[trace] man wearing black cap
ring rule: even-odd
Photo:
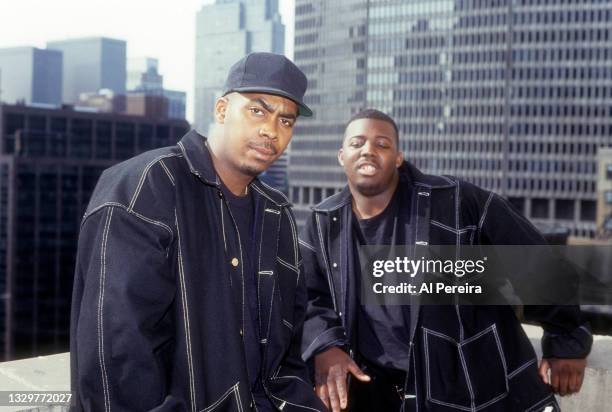
[[[298,115],[312,115],[302,100],[308,82],[302,72],[285,57],[268,53],[252,53],[231,67],[223,96],[217,100],[214,113],[215,125],[208,139],[191,130],[176,146],[150,151],[108,169],[102,174],[82,221],[73,294],[71,329],[71,378],[74,410],[135,411],[222,411],[325,410],[314,392],[299,350],[306,297],[295,223],[286,196],[256,179],[286,150]]]

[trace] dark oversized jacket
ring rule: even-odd
[[[150,151],[110,168],[102,174],[82,221],[73,294],[71,329],[71,383],[74,396],[73,410],[100,411],[251,411],[252,399],[245,361],[243,334],[245,318],[245,283],[247,274],[242,273],[242,254],[237,232],[203,137],[191,130],[176,146]],[[278,409],[293,411],[325,410],[315,396],[299,349],[305,309],[306,294],[295,222],[285,196],[256,179],[248,186],[261,206],[256,231],[259,248],[256,256],[262,362],[262,379],[266,392]]]
[[[417,301],[410,309],[411,363],[416,378],[412,388],[406,388],[411,400],[405,410],[450,411],[531,411],[549,405],[557,407],[551,392],[538,376],[536,355],[511,306],[468,306],[464,305],[420,306]],[[300,236],[308,294],[308,305],[301,356],[306,360],[332,345],[348,348],[351,354],[356,346],[355,337],[357,306],[356,286],[353,277],[353,263],[351,194],[348,188],[316,205]],[[404,238],[421,245],[450,245],[473,244],[512,245],[545,244],[544,240],[534,227],[500,196],[451,177],[424,175],[406,161],[400,168],[400,184],[412,186],[411,214]],[[526,317],[540,322],[544,328],[543,348],[545,357],[577,358],[586,356],[590,350],[592,339],[589,329],[583,326],[578,306],[540,306],[524,308]]]

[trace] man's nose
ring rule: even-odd
[[[276,140],[278,136],[278,128],[276,122],[276,120],[266,121],[261,127],[260,130],[260,136],[266,137],[272,140]]]
[[[374,146],[370,141],[366,140],[362,146],[361,149],[361,155],[364,156],[369,155],[373,155],[374,153]]]

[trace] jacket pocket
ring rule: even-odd
[[[508,392],[508,386],[506,362],[495,325],[492,325],[469,338],[459,342],[448,336],[423,327],[427,394],[428,401],[452,408],[469,411],[482,409],[507,396]]]
[[[208,406],[199,412],[215,412],[213,411],[222,412],[241,412],[243,409],[241,402],[239,390],[239,382],[231,387],[222,395],[218,399]]]

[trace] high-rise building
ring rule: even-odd
[[[0,48],[0,101],[5,103],[42,104],[60,105],[62,101],[62,53],[58,51],[28,47]]]
[[[186,93],[182,91],[175,90],[163,89],[163,96],[167,99],[168,103],[168,108],[167,115],[169,118],[180,119],[184,119],[186,115]]]
[[[217,0],[212,4],[203,6],[197,15],[196,22],[195,98],[195,128],[201,133],[207,136],[210,125],[213,121],[214,100],[222,94],[222,88],[231,65],[250,52],[265,52],[284,53],[284,28],[278,10],[278,0]]]
[[[184,119],[186,112],[186,93],[181,91],[165,89],[163,85],[163,76],[158,73],[158,60],[150,57],[128,58],[127,81],[128,101],[135,96],[147,96],[145,97],[136,97],[149,104],[153,102],[158,105],[161,103],[165,105],[165,109],[164,116],[177,119]],[[162,102],[158,99],[152,99],[151,96],[161,97],[166,102]]]
[[[303,220],[309,206],[344,185],[344,178],[337,164],[336,153],[341,141],[344,123],[358,110],[368,107],[378,108],[393,116],[400,127],[401,146],[407,158],[425,172],[454,175],[504,195],[533,222],[540,224],[557,224],[567,227],[574,236],[594,236],[596,229],[596,153],[598,147],[612,146],[612,3],[593,0],[560,2],[549,0],[383,0],[345,0],[330,2],[319,0],[296,0],[295,27],[295,61],[309,76],[308,103],[315,112],[314,118],[301,120],[291,147],[289,182],[298,220]]]
[[[64,103],[72,104],[78,102],[81,93],[97,92],[102,89],[108,89],[117,94],[125,94],[126,80],[126,41],[100,37],[92,37],[90,38],[79,38],[48,42],[46,48],[61,51],[63,55],[63,84],[62,99]]]
[[[601,148],[598,153],[598,169],[597,192],[597,233],[601,238],[612,239],[612,148]]]
[[[158,59],[149,57],[139,57],[135,58],[129,58],[127,61],[127,71],[126,90],[145,90],[158,91],[163,89],[163,76],[158,73]]]
[[[173,144],[190,128],[185,120],[155,119],[109,113],[95,113],[64,109],[47,109],[18,105],[0,105],[0,360],[5,360],[68,351],[71,295],[78,233],[80,221],[99,176],[103,169],[143,151]]]

